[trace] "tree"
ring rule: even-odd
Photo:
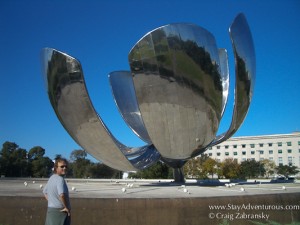
[[[276,167],[277,173],[285,176],[288,177],[288,176],[297,174],[299,171],[296,166],[282,165],[278,165],[280,166]]]
[[[71,162],[70,165],[70,169],[69,173],[75,178],[84,178],[89,177],[89,167],[91,163],[90,160],[84,158],[87,156],[87,155],[85,151],[83,150],[73,150],[70,155]]]
[[[44,155],[45,153],[45,149],[39,146],[34,146],[36,147],[31,148],[28,153],[28,158],[30,165],[31,172],[31,176],[36,177],[49,177],[50,173],[51,174],[53,166],[53,162],[52,161],[49,157],[45,157]]]
[[[43,147],[37,146],[32,148],[31,148],[28,153],[28,158],[29,160],[33,160],[44,156],[45,152],[45,149],[41,148]]]
[[[185,164],[184,169],[185,174],[190,178],[203,179],[207,179],[207,175],[208,173],[206,169],[203,165],[204,165],[205,161],[209,159],[209,156],[206,154],[201,154],[200,157],[196,157],[190,160]]]
[[[203,163],[203,173],[210,174],[211,176],[212,179],[213,177],[213,175],[217,173],[217,163],[218,165],[217,161],[211,158],[207,158]]]
[[[255,178],[259,176],[263,176],[265,172],[263,165],[261,162],[258,162],[253,159],[249,160],[247,160],[242,162],[241,165],[241,174],[242,178]]]
[[[39,157],[35,159],[31,162],[32,168],[32,176],[35,177],[49,177],[50,173],[51,174],[53,166],[53,164],[52,160],[48,157]]]
[[[107,178],[105,179],[114,178],[118,178],[122,177],[122,172],[111,168],[105,165],[106,164],[98,163],[92,163],[89,167],[88,171],[89,175],[89,177],[96,178]]]
[[[8,177],[17,177],[28,176],[28,174],[27,153],[25,149],[19,148],[19,146],[15,143],[6,141],[3,145],[2,149],[0,153],[1,159],[0,171],[1,175],[4,175]]]
[[[83,150],[73,150],[71,153],[70,157],[71,161],[77,161],[79,159],[85,159],[87,155],[87,153]]]
[[[275,173],[276,165],[274,161],[267,159],[265,159],[261,161],[262,164],[265,171],[265,174],[267,178],[268,178]]]
[[[190,160],[186,162],[186,163],[183,168],[185,176],[188,178],[197,178],[198,170],[199,166],[200,168],[199,160],[198,160],[195,158],[194,158]]]
[[[226,158],[221,164],[222,175],[226,178],[229,179],[237,179],[240,175],[240,169],[241,169],[239,164],[238,164],[237,160],[236,160],[232,158]]]
[[[128,175],[130,178],[134,178],[153,179],[165,179],[170,178],[170,168],[164,163],[160,161],[157,162],[148,168],[137,172],[137,173]]]

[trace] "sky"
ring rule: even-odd
[[[49,47],[65,52],[78,59],[82,65],[89,94],[95,108],[111,131],[123,144],[130,146],[140,146],[145,144],[133,134],[122,119],[114,103],[108,80],[108,73],[118,70],[129,70],[128,53],[137,41],[149,31],[166,24],[185,22],[197,24],[211,32],[216,37],[217,47],[228,49],[231,82],[228,104],[217,134],[227,131],[231,121],[234,89],[234,58],[228,29],[237,14],[241,12],[245,14],[253,37],[256,55],[256,78],[253,97],[248,114],[243,124],[234,136],[252,136],[289,133],[300,130],[300,93],[299,89],[300,79],[300,0],[294,0],[184,0],[154,0],[150,1],[134,0],[42,0],[0,0],[0,144],[10,140],[28,151],[35,146],[42,146],[46,151],[46,155],[52,158],[59,153],[68,159],[72,150],[81,149],[66,132],[55,115],[48,98],[42,73],[40,55],[42,48]]]

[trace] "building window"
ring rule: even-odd
[[[300,145],[300,141],[298,141],[298,145]]]
[[[265,144],[261,143],[260,142],[259,147],[263,147],[264,145]]]
[[[242,155],[246,155],[246,151],[244,151],[243,150]]]
[[[220,146],[217,146],[217,149],[220,149]]]
[[[212,156],[212,153],[209,153],[209,156]]]
[[[239,153],[235,152],[232,154],[236,155]]]
[[[227,145],[225,145],[225,149],[228,149],[230,147]]]
[[[242,148],[245,148],[246,146],[246,144],[242,144]]]
[[[261,150],[260,149],[259,154],[264,154],[264,152],[265,151]]]
[[[225,156],[229,156],[229,152],[225,152]]]
[[[287,142],[287,146],[292,146],[292,143],[291,142]]]
[[[269,154],[273,154],[273,150],[269,150]]]
[[[233,148],[237,148],[237,145],[233,145]]]
[[[255,147],[255,144],[250,144],[250,147],[253,148]]]
[[[220,156],[220,152],[219,153],[218,151],[217,156]]]
[[[254,155],[255,153],[255,151],[251,151],[251,155]]]
[[[291,166],[293,165],[292,158],[293,157],[288,157],[288,165]]]
[[[281,154],[282,154],[282,150],[278,150],[278,153]]]
[[[278,146],[282,147],[280,146],[282,146],[282,142],[278,142]]]
[[[207,148],[210,150],[212,150],[212,147]]]
[[[288,153],[292,153],[292,149],[288,149]]]
[[[269,160],[273,161],[273,157],[269,157]]]
[[[279,165],[283,165],[282,157],[278,157],[278,163]]]
[[[242,161],[246,161],[246,158],[242,158]]]
[[[271,147],[272,147],[272,143],[268,143],[268,146]]]

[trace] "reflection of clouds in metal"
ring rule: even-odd
[[[223,49],[218,49],[213,35],[205,29],[192,24],[172,24],[160,27],[148,33],[138,41],[129,53],[130,71],[119,71],[110,73],[109,78],[115,102],[123,118],[136,135],[149,144],[136,148],[130,148],[122,144],[112,135],[94,109],[88,95],[85,85],[82,70],[78,61],[70,56],[53,49],[45,49],[43,54],[45,71],[48,87],[49,98],[58,117],[63,125],[77,143],[96,158],[115,169],[128,170],[142,169],[161,159],[174,168],[181,168],[187,160],[203,152],[209,147],[224,141],[234,134],[244,120],[250,104],[255,80],[255,54],[251,34],[244,15],[240,14],[236,18],[230,28],[230,33],[236,61],[236,80],[234,109],[232,121],[228,131],[216,137],[216,133],[227,103],[229,88],[229,75],[227,51]]]

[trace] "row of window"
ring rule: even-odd
[[[264,154],[264,150],[256,150],[258,151],[253,151],[249,152],[252,154],[250,155],[255,155],[256,152],[260,154]],[[270,155],[274,153],[274,151],[272,150],[268,150],[268,151]],[[283,153],[283,149],[282,151],[281,149],[277,151],[279,153],[277,154],[281,154]],[[245,155],[248,153],[245,151],[240,152],[243,154],[241,155]],[[287,152],[288,153],[292,153],[292,149],[288,149]],[[225,152],[225,156],[229,156],[230,154],[229,152]],[[233,155],[236,156],[238,155],[238,152],[233,152]],[[221,152],[218,152],[216,153],[218,157],[219,156],[221,155]],[[209,156],[211,156],[214,154],[210,153],[209,152]],[[299,152],[300,154],[300,149],[298,150]]]
[[[287,159],[287,164],[290,166],[294,165],[295,161],[294,159],[293,161],[293,157],[289,156]],[[283,159],[282,157],[278,157],[278,165],[283,165]],[[273,157],[269,157],[269,160],[274,161],[274,158]],[[242,161],[246,161],[248,159],[246,158],[242,158],[241,162]],[[221,162],[221,159],[215,159],[219,162]],[[260,161],[264,160],[264,158],[259,158]],[[255,160],[255,158],[251,158],[249,159]],[[300,163],[300,156],[299,158],[299,165]],[[236,158],[235,160],[237,160]]]
[[[273,143],[259,143],[260,144],[256,144],[257,145],[260,147],[264,147],[265,144],[266,144],[270,147],[274,146],[273,145]],[[277,145],[278,147],[282,147],[283,146],[283,142],[277,142]],[[292,142],[286,142],[287,147],[288,146],[292,146]],[[255,148],[255,144],[254,144],[250,144],[250,148]],[[242,144],[242,146],[241,144],[242,148],[246,148],[246,144]],[[226,150],[227,149],[229,148],[229,145],[226,145],[224,146]],[[233,148],[237,148],[239,146],[237,145],[233,145]],[[218,149],[220,149],[221,146],[219,145],[215,147]],[[298,145],[300,146],[300,141],[298,141]],[[212,148],[213,147],[208,148],[211,150]]]

